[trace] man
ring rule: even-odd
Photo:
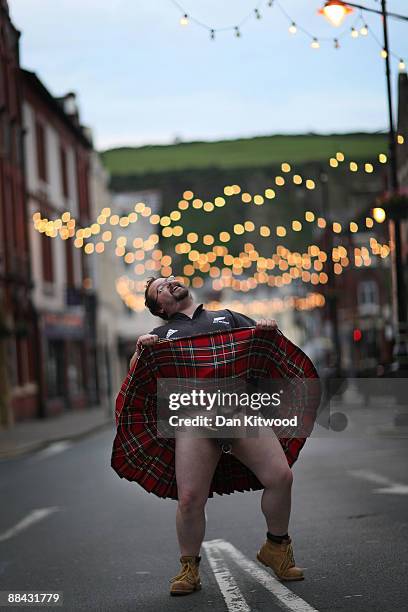
[[[171,580],[170,594],[183,595],[191,593],[201,588],[199,572],[200,550],[205,531],[205,516],[204,511],[212,478],[222,452],[219,444],[213,438],[177,438],[175,446],[175,465],[178,495],[176,525],[181,557],[181,572]],[[271,567],[279,579],[290,581],[304,579],[303,571],[295,565],[291,541],[288,530],[291,502],[292,473],[281,445],[277,437],[268,436],[256,438],[236,438],[231,441],[231,453],[252,471],[264,487],[261,503],[261,508],[267,523],[267,539],[256,557],[265,565]],[[165,323],[138,339],[135,353],[129,363],[132,368],[143,347],[154,344],[160,339],[174,340],[182,337],[220,330],[254,326],[263,329],[277,326],[275,320],[262,320],[257,323],[251,318],[230,310],[209,311],[194,302],[192,295],[184,284],[171,276],[167,278],[150,278],[147,284],[145,294],[145,304],[151,313],[164,319]]]

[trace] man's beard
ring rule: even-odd
[[[181,301],[186,298],[189,294],[188,288],[180,286],[175,289],[176,290],[172,294],[176,301]]]

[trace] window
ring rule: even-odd
[[[5,76],[5,63],[2,57],[0,55],[0,112],[3,110],[6,104],[6,88],[7,84]]]
[[[43,280],[50,283],[54,283],[54,269],[52,247],[52,239],[44,234],[40,235],[42,255],[42,260]]]
[[[52,397],[63,396],[65,393],[64,367],[64,346],[62,341],[56,340],[49,340],[47,347],[46,365],[47,379],[47,391],[48,397]]]
[[[62,146],[60,149],[60,160],[61,182],[61,186],[62,192],[65,198],[69,198],[69,186],[68,182],[67,161],[67,157],[65,149]]]
[[[8,82],[8,92],[9,110],[11,118],[16,118],[18,115],[18,110],[17,87],[17,68],[13,64],[9,62],[6,69],[7,78]]]
[[[83,157],[82,155],[77,155],[77,177],[78,195],[79,207],[80,215],[88,219],[90,218],[90,208],[88,187],[89,173],[89,169],[87,161]]]
[[[21,169],[23,165],[23,134],[22,130],[20,126],[16,124],[14,130],[14,152],[16,163]]]
[[[44,127],[41,123],[37,121],[36,124],[36,136],[37,158],[37,167],[38,177],[42,180],[46,182],[47,180],[46,150],[45,133]]]
[[[360,305],[378,305],[378,287],[376,282],[372,280],[364,281],[359,284],[358,291],[358,301]]]
[[[68,345],[68,357],[67,380],[69,392],[70,395],[75,395],[79,393],[83,390],[84,383],[83,378],[84,369],[83,358],[83,345],[79,342],[73,342]]]
[[[72,240],[65,240],[66,250],[66,281],[68,287],[73,287],[75,283],[74,280],[74,268],[73,251]]]
[[[18,385],[18,369],[17,352],[17,348],[16,339],[13,337],[6,341],[7,358],[6,356],[6,364],[8,376],[11,386],[13,387]]]
[[[3,142],[2,147],[2,152],[5,158],[10,158],[12,150],[12,132],[11,125],[7,118],[8,117],[4,117],[2,124],[2,138]]]
[[[373,280],[367,280],[359,283],[358,288],[358,306],[360,315],[365,316],[374,315],[378,315],[379,311],[379,294],[377,282]]]

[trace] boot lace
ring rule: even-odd
[[[182,567],[178,575],[171,579],[170,582],[171,583],[178,581],[186,580],[191,583],[195,582],[194,581],[194,570],[197,568],[193,561],[187,561],[183,562]]]
[[[286,551],[286,555],[281,564],[281,571],[285,571],[290,568],[295,566],[295,562],[294,558],[293,549],[291,544],[289,544]]]

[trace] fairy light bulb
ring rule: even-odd
[[[333,40],[334,46],[335,49],[339,49],[340,48],[340,44],[338,39],[336,38]]]
[[[374,219],[377,223],[382,223],[385,221],[386,217],[386,213],[384,209],[380,207],[375,207],[372,212],[372,215]]]
[[[237,26],[234,27],[235,35],[238,39],[239,38],[241,37],[241,33],[239,27]]]
[[[187,14],[185,14],[181,17],[180,21],[180,25],[183,26],[187,26],[189,23],[189,19]]]
[[[293,35],[297,33],[297,27],[295,22],[292,22],[288,29],[289,33]]]
[[[388,56],[387,51],[384,49],[382,49],[380,53],[381,57],[384,59],[386,59]]]
[[[351,29],[351,37],[353,38],[357,38],[359,36],[359,32],[353,27]]]
[[[210,31],[210,40],[215,40],[215,31],[216,30],[212,29]]]
[[[262,17],[260,12],[258,8],[255,8],[254,11],[255,16],[258,21]]]
[[[406,65],[403,59],[401,58],[398,65],[399,71],[403,72],[404,70],[405,72],[406,66]]]
[[[368,34],[368,27],[366,23],[365,25],[360,28],[360,35],[363,36],[367,36]]]
[[[319,49],[320,48],[320,44],[317,38],[315,37],[314,37],[311,44],[311,48],[315,49]]]

